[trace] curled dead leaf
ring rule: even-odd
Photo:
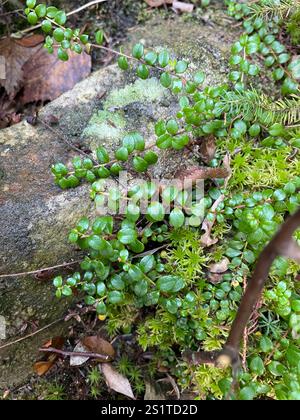
[[[42,360],[35,363],[33,368],[35,373],[39,376],[42,376],[46,374],[55,364],[58,358],[58,355],[53,353],[48,353]],[[50,348],[52,347],[57,349],[61,349],[63,346],[65,341],[63,337],[54,337],[54,338],[50,340],[43,345],[44,348]]]
[[[88,337],[85,337],[82,341],[83,346],[85,346],[88,350],[92,352],[110,356],[113,359],[115,356],[115,351],[113,347],[109,342],[98,336],[92,336]]]
[[[113,390],[118,393],[126,396],[132,399],[135,399],[132,389],[132,388],[128,379],[117,371],[116,370],[110,363],[103,363],[103,364],[99,366],[100,371],[102,371],[104,377],[107,385],[111,390]]]
[[[205,218],[202,224],[202,230],[206,231],[205,232],[202,236],[201,238],[201,242],[203,246],[208,247],[213,245],[217,243],[218,242],[218,238],[212,238],[211,236],[211,232],[215,222],[216,218],[216,210],[220,203],[224,200],[225,196],[222,194],[214,203],[210,209],[210,213],[214,215],[215,216],[211,219],[209,218]]]
[[[221,194],[218,198],[213,204],[210,210],[210,214],[213,214],[213,218],[205,218],[202,224],[202,229],[205,233],[201,236],[201,242],[204,247],[208,247],[213,245],[218,242],[218,238],[211,238],[211,232],[213,227],[216,219],[216,212],[219,204],[223,202],[225,198],[225,194]],[[225,177],[224,187],[226,188],[232,173],[230,166],[230,155],[227,153],[224,158],[223,163],[224,169],[227,174]]]
[[[57,356],[54,360],[51,360],[51,357],[49,360],[45,361],[36,362],[34,365],[34,371],[38,376],[42,376],[46,374],[54,365],[56,360],[57,360]]]

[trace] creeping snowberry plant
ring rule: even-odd
[[[202,397],[220,398],[227,393],[230,386],[230,375],[210,366],[192,367],[182,362],[178,365],[174,345],[181,350],[202,348],[207,351],[221,348],[228,334],[228,325],[234,318],[248,277],[259,254],[276,231],[286,215],[295,211],[300,205],[300,164],[296,157],[300,144],[299,122],[300,118],[300,98],[299,94],[300,58],[282,40],[290,31],[292,39],[298,37],[299,3],[294,1],[262,0],[247,2],[225,0],[228,14],[242,23],[244,32],[232,46],[227,84],[204,87],[205,75],[202,71],[191,73],[188,61],[176,59],[168,50],[146,50],[141,43],[135,44],[130,55],[114,50],[120,70],[134,71],[141,80],[159,74],[160,84],[178,98],[180,110],[172,119],[157,121],[155,128],[156,141],[150,145],[139,132],[128,133],[112,156],[104,147],[99,147],[91,156],[74,158],[70,168],[60,162],[51,167],[57,185],[62,189],[73,188],[84,182],[90,183],[90,197],[98,208],[105,207],[118,217],[107,214],[92,220],[84,216],[70,233],[69,240],[86,252],[78,272],[67,278],[59,276],[54,279],[57,298],[68,297],[78,290],[87,304],[94,307],[101,321],[107,318],[107,330],[112,334],[121,329],[127,332],[136,326],[139,343],[144,349],[154,346],[159,348],[157,355],[177,379],[180,387],[196,387]],[[299,268],[296,264],[279,257],[272,268],[269,285],[244,336],[243,369],[239,377],[241,389],[235,398],[252,399],[263,395],[281,399],[300,399],[300,354],[299,350],[300,312],[300,292],[293,280]],[[137,173],[146,173],[151,165],[157,164],[160,150],[174,149],[178,151],[192,145],[195,138],[213,136],[219,146],[215,156],[202,171],[201,180],[207,179],[204,196],[196,195],[192,184],[187,192],[180,183],[166,187],[152,181],[145,181],[124,192],[118,186],[107,188],[107,182],[129,167]],[[66,13],[53,7],[27,0],[26,16],[31,25],[39,24],[46,35],[45,48],[66,62],[70,51],[80,54],[94,48],[107,49],[103,31],[99,31],[91,38],[80,30],[68,27]],[[273,84],[273,96],[254,87],[261,74]],[[154,311],[142,323],[135,325],[137,311],[150,306]],[[227,168],[222,168],[225,152],[231,155],[231,180]],[[207,277],[207,268],[213,261],[219,267]],[[201,228],[206,230],[206,242],[200,237]]]

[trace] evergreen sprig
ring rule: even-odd
[[[296,9],[300,7],[300,0],[261,0],[249,6],[250,10],[250,17],[255,19],[257,18],[261,18],[265,20],[270,20],[275,18],[284,19],[291,15]]]
[[[243,91],[229,91],[225,92],[220,102],[220,106],[224,112],[234,115],[238,115],[242,114],[246,120],[257,120],[263,124],[270,125],[275,123],[279,123],[285,125],[289,125],[298,123],[300,119],[300,95],[293,95],[289,98],[285,98],[274,100],[261,92],[253,89]]]

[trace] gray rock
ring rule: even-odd
[[[59,137],[40,125],[31,126],[26,121],[0,132],[0,207],[1,215],[0,234],[2,241],[0,252],[0,273],[11,273],[29,271],[58,264],[78,258],[78,251],[67,243],[68,232],[82,215],[94,212],[88,196],[88,187],[83,186],[74,190],[62,191],[53,184],[50,168],[53,163],[60,161],[69,163],[76,154]],[[153,142],[153,128],[155,120],[173,115],[177,109],[177,102],[153,77],[146,81],[136,80],[134,75],[122,73],[116,66],[112,65],[95,73],[73,89],[45,107],[39,116],[47,121],[52,115],[59,119],[58,129],[72,142],[93,149],[98,145],[105,144],[111,152],[118,146],[124,133],[133,130],[142,131],[149,142]],[[25,333],[32,330],[33,323],[40,328],[60,318],[66,311],[66,305],[54,299],[51,279],[41,280],[33,276],[0,278],[0,314],[7,320],[7,341],[0,341],[0,388],[6,388],[24,381],[32,369],[33,363],[37,356],[37,348],[46,340],[57,333],[61,326],[50,329],[32,338],[2,349],[3,344],[16,340],[23,334],[24,326],[29,326]],[[234,35],[222,20],[213,26],[188,22],[177,19],[170,22],[155,20],[131,33],[127,47],[142,39],[147,46],[170,47],[174,54],[193,61],[192,68],[206,71],[208,84],[222,82],[226,71],[226,55]],[[175,169],[186,167],[193,159],[189,152],[160,153],[160,161],[151,172],[153,177],[173,177]]]

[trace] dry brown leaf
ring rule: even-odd
[[[126,396],[132,399],[135,399],[132,389],[128,379],[115,370],[113,366],[109,363],[104,363],[101,365],[99,365],[99,368],[102,372],[104,376],[106,383],[108,387],[116,392]]]
[[[53,100],[65,92],[73,88],[75,84],[87,77],[91,71],[91,56],[85,53],[79,55],[74,52],[69,53],[69,59],[66,63],[58,59],[56,53],[50,55],[44,48],[39,51],[23,66],[24,74],[24,91],[21,99],[24,104],[31,102]]]
[[[203,162],[207,164],[214,158],[216,150],[215,136],[211,135],[201,139],[199,151]]]
[[[229,260],[226,256],[225,258],[224,258],[220,261],[216,263],[210,265],[209,267],[209,271],[212,273],[220,274],[225,272],[228,270]]]
[[[89,360],[89,357],[79,356],[71,356],[70,359],[70,366],[81,366]],[[80,342],[78,342],[78,343],[73,350],[75,352],[83,352],[81,353],[87,352],[90,350]]]
[[[230,164],[231,164],[231,158],[229,153],[227,153],[224,158],[223,161],[223,165],[225,169],[226,169],[228,174],[226,178],[225,177],[224,187],[226,188],[230,179],[232,175],[232,172]]]
[[[91,71],[91,55],[84,53],[79,55],[74,52],[69,53],[69,59],[66,63],[58,59],[56,52],[49,54],[43,46],[43,36],[39,35],[34,35],[29,37],[18,40],[7,38],[0,40],[0,56],[4,56],[6,79],[0,79],[0,86],[4,87],[9,99],[12,99],[23,89],[20,101],[23,105],[30,102],[53,100],[68,90],[72,89],[74,85],[89,75]]]
[[[34,371],[38,376],[42,376],[46,374],[55,364],[56,360],[58,359],[58,355],[57,355],[53,353],[50,353],[44,357],[43,360],[39,361],[34,364]],[[52,347],[57,349],[61,349],[63,347],[64,343],[64,338],[62,337],[54,337],[54,338],[50,340],[42,346],[45,348],[48,348]]]
[[[32,48],[41,45],[44,41],[44,36],[40,34],[35,34],[37,35],[33,35],[19,39],[15,39],[15,43],[19,45],[20,46],[27,48]]]
[[[82,344],[90,351],[94,353],[96,353],[110,356],[113,359],[115,356],[115,351],[112,345],[107,341],[98,336],[89,336],[91,337],[86,337],[82,340]]]
[[[55,360],[49,360],[45,361],[36,362],[34,365],[34,371],[38,376],[42,376],[46,374],[53,366],[55,363],[56,357]]]
[[[211,179],[226,178],[228,175],[228,169],[219,167],[218,168],[204,167],[193,167],[183,170],[181,170],[175,174],[175,178],[178,184],[178,188],[184,187],[188,189],[197,183],[197,181]]]
[[[11,38],[5,38],[0,41],[0,56],[3,56],[5,60],[5,67],[6,79],[0,79],[0,86],[4,87],[10,99],[13,98],[23,85],[24,74],[23,65],[41,48],[41,39],[39,35],[37,36],[33,36],[30,42],[27,37],[23,40],[23,44],[19,39],[18,41]]]

